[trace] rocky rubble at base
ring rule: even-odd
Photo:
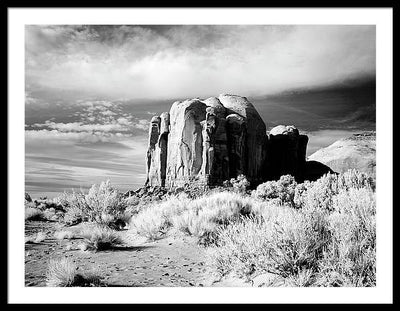
[[[199,184],[187,184],[180,187],[172,188],[174,189],[158,186],[144,186],[135,190],[129,190],[124,193],[124,197],[128,200],[130,208],[133,213],[140,211],[141,208],[150,204],[161,201],[172,195],[185,194],[189,198],[194,199],[203,195],[203,194],[211,189],[211,187],[198,185]]]

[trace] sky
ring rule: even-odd
[[[28,88],[63,89],[85,94],[106,96],[118,99],[168,98],[194,96],[206,96],[210,94],[233,93],[256,95],[280,91],[296,87],[318,85],[360,76],[375,76],[375,26],[219,26],[26,26],[26,81]]]
[[[257,99],[260,108],[268,120],[268,103],[260,102],[261,97],[297,89],[309,89],[364,80],[375,79],[375,26],[302,26],[188,25],[126,26],[33,25],[25,27],[25,141],[26,151],[25,164],[26,190],[35,194],[47,194],[51,196],[67,189],[83,187],[108,179],[125,190],[139,187],[143,183],[145,174],[144,163],[149,119],[154,115],[168,110],[174,100],[187,98],[215,96],[222,93],[231,93]],[[325,141],[311,133],[322,146],[344,134],[343,127],[333,127],[331,136],[324,132]],[[349,102],[342,100],[341,104],[348,105],[359,99],[352,98]],[[318,105],[329,106],[322,100]],[[297,121],[295,116],[286,121]],[[304,127],[305,131],[318,130]],[[274,103],[279,108],[281,103]]]

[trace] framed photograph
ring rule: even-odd
[[[8,303],[393,303],[393,201],[393,8],[28,8],[8,7],[8,187],[10,199],[8,204]]]

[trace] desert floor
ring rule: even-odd
[[[81,225],[65,227],[56,222],[36,221],[26,221],[25,226],[25,235],[30,236],[42,230],[46,235],[46,239],[42,242],[25,244],[25,286],[46,286],[46,273],[49,260],[55,258],[70,257],[76,264],[79,271],[83,273],[92,271],[102,276],[104,285],[111,287],[177,287],[200,286],[250,286],[241,281],[229,279],[217,280],[210,275],[206,266],[205,249],[197,244],[195,239],[188,237],[169,237],[152,242],[147,242],[143,239],[132,234],[127,230],[120,231],[121,236],[125,242],[123,246],[118,247],[108,250],[95,252],[83,251],[78,247],[83,239],[79,238],[67,240],[58,240],[54,238],[54,233],[61,230],[74,231],[79,231]]]

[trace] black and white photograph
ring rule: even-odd
[[[23,275],[25,288],[83,287],[120,288],[237,288],[249,291],[253,288],[366,288],[377,288],[377,214],[393,207],[380,205],[377,199],[380,163],[377,159],[377,137],[382,129],[377,124],[377,109],[393,104],[378,102],[377,53],[379,37],[375,23],[298,23],[242,22],[166,23],[125,21],[121,23],[58,23],[24,23],[23,28],[23,149],[23,190],[18,192],[24,202],[20,212],[24,238]]]

